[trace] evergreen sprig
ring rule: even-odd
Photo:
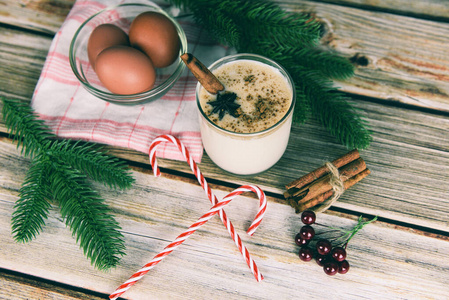
[[[19,192],[19,198],[16,202],[14,211],[12,217],[12,233],[17,241],[28,242],[37,236],[42,230],[45,225],[45,221],[47,218],[51,204],[47,199],[51,199],[51,194],[48,188],[47,178],[49,162],[43,159],[38,159],[32,162],[29,170]]]
[[[348,59],[333,51],[325,50],[319,45],[322,26],[319,21],[308,13],[298,12],[288,12],[269,0],[168,0],[173,4],[191,12],[195,21],[211,32],[218,41],[234,48],[239,52],[255,53],[271,58],[285,67],[295,81],[297,100],[294,113],[294,123],[299,124],[305,122],[312,114],[338,140],[349,148],[367,148],[371,141],[371,135],[367,122],[363,120],[355,109],[349,103],[346,95],[333,86],[332,79],[342,80],[353,76],[354,68]]]
[[[46,126],[43,121],[38,119],[29,105],[16,100],[1,98],[3,105],[3,118],[11,136],[17,143],[17,147],[22,147],[21,154],[31,159],[31,165],[19,192],[19,198],[15,204],[12,219],[12,232],[16,241],[21,242],[29,242],[43,230],[52,203],[56,202],[59,206],[62,217],[86,255],[95,267],[104,270],[116,266],[121,258],[125,253],[124,239],[118,223],[114,218],[110,209],[89,182],[89,179],[100,182],[109,187],[124,189],[131,187],[134,180],[126,166],[123,162],[99,149],[93,144],[56,139]]]

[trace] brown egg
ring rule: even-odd
[[[151,89],[155,83],[156,73],[151,61],[145,54],[138,50],[131,47],[123,46],[113,46],[106,49],[99,54],[96,60],[96,72],[100,80],[108,90],[113,93],[126,95],[144,92]]]
[[[168,66],[174,62],[179,55],[180,45],[180,40],[175,25],[167,17],[162,14],[154,12],[144,12],[137,16],[133,21],[130,28],[129,35],[130,44],[134,47],[143,51],[149,56],[156,68],[162,68]]]
[[[88,55],[89,61],[95,71],[95,62],[96,58],[100,52],[109,47],[117,45],[121,45],[128,46],[129,42],[127,34],[120,28],[112,24],[103,24],[96,27],[92,32],[89,38],[87,48]]]

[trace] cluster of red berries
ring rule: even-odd
[[[343,245],[334,246],[331,241],[325,238],[314,239],[315,235],[315,231],[312,226],[316,220],[316,214],[312,211],[308,210],[301,213],[301,220],[305,225],[301,228],[299,233],[296,235],[295,240],[296,244],[301,247],[299,251],[299,256],[302,261],[310,261],[314,258],[318,265],[323,267],[324,272],[328,275],[334,275],[338,273],[343,274],[347,273],[350,267],[348,262],[346,259],[346,251],[347,241],[342,244]]]

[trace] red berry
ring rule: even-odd
[[[329,260],[329,256],[325,255],[317,254],[315,258],[316,262],[319,266],[324,266],[325,263]]]
[[[331,276],[337,274],[337,273],[339,269],[339,265],[334,261],[329,261],[324,264],[323,269],[326,274]]]
[[[339,266],[338,273],[342,274],[346,274],[349,270],[350,266],[348,262],[349,261],[344,260],[343,261],[339,263]]]
[[[313,253],[312,249],[306,246],[303,246],[299,251],[299,256],[301,260],[305,261],[309,261],[313,259]]]
[[[316,220],[316,215],[313,211],[307,210],[303,212],[301,216],[301,220],[304,224],[309,225],[313,224]]]
[[[341,262],[346,259],[346,250],[344,248],[340,247],[335,247],[337,248],[332,249],[331,253],[332,259],[333,257],[336,261]]]
[[[300,236],[301,238],[306,240],[310,240],[314,237],[315,233],[314,229],[310,225],[306,225],[302,227],[300,231]]]
[[[303,246],[307,245],[310,241],[311,240],[307,240],[302,238],[300,233],[298,233],[295,237],[295,243],[299,246]]]
[[[330,241],[326,239],[320,239],[316,244],[316,248],[319,254],[324,255],[325,255],[329,254],[332,248],[332,245]]]

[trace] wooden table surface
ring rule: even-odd
[[[320,224],[343,228],[353,227],[360,214],[369,219],[376,215],[380,218],[364,228],[353,238],[347,249],[351,270],[345,275],[328,276],[313,262],[306,263],[299,260],[293,239],[301,226],[299,215],[285,201],[282,195],[286,184],[349,151],[312,120],[301,126],[294,126],[287,151],[275,167],[257,176],[245,177],[223,173],[206,155],[199,166],[219,198],[243,183],[257,184],[269,194],[268,212],[256,234],[251,238],[243,234],[256,210],[257,202],[251,197],[242,197],[226,210],[265,277],[261,283],[257,283],[219,219],[215,217],[124,295],[130,299],[293,299],[449,299],[449,12],[449,1],[372,0],[344,0],[320,1],[277,0],[287,10],[305,10],[314,12],[326,25],[322,45],[337,50],[353,60],[357,67],[355,77],[336,84],[351,97],[351,102],[369,122],[373,133],[373,143],[360,153],[372,173],[348,191],[327,211],[318,215]],[[29,160],[22,157],[1,122],[0,130],[0,299],[104,299],[134,272],[151,259],[209,208],[209,202],[184,161],[159,160],[164,172],[161,178],[153,177],[147,155],[126,149],[110,147],[111,153],[128,161],[137,182],[131,190],[119,192],[96,186],[121,225],[126,241],[126,255],[117,268],[105,273],[92,267],[64,224],[57,208],[52,208],[43,233],[27,245],[16,243],[11,234],[11,217],[20,186],[29,167]],[[73,0],[35,0],[27,1],[3,0],[0,4],[0,96],[30,101],[53,37],[73,4]]]

